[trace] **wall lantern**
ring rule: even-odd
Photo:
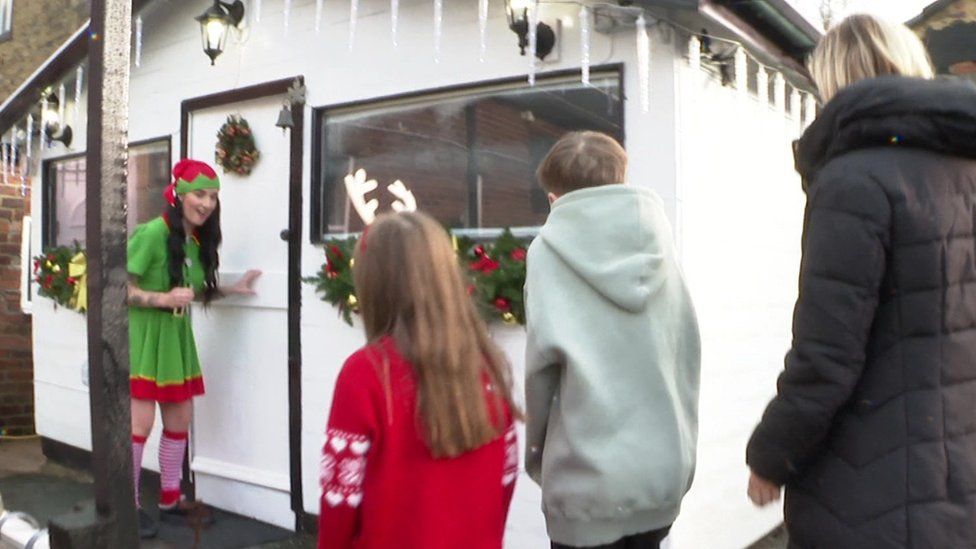
[[[230,27],[237,27],[244,18],[244,4],[239,0],[229,3],[218,0],[214,0],[214,4],[201,15],[195,18],[201,25],[202,38],[204,51],[211,60],[211,65],[215,65],[215,59],[223,52],[228,32]]]
[[[73,136],[72,128],[68,125],[63,123],[59,114],[59,109],[60,101],[56,94],[50,92],[44,99],[45,104],[41,107],[46,109],[44,115],[45,124],[43,130],[45,138],[49,141],[55,141],[60,142],[66,147],[70,147]]]
[[[518,36],[518,45],[521,55],[526,55],[526,49],[529,45],[529,11],[535,4],[537,0],[507,0],[507,11],[510,29]],[[555,45],[556,35],[552,27],[541,21],[536,25],[536,55],[541,61],[551,53]]]

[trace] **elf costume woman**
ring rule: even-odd
[[[129,305],[133,471],[141,537],[153,537],[158,529],[151,517],[140,508],[139,481],[143,450],[155,419],[155,409],[158,402],[163,423],[159,452],[161,487],[159,507],[162,516],[185,516],[191,507],[181,499],[180,480],[192,410],[192,397],[204,394],[204,384],[188,310],[191,301],[202,301],[204,305],[225,295],[254,295],[252,284],[260,272],[251,269],[233,286],[219,288],[217,278],[219,262],[218,249],[221,242],[219,188],[220,183],[215,171],[206,163],[187,159],[179,162],[173,169],[174,179],[164,193],[169,206],[163,215],[137,227],[128,241],[128,301]]]

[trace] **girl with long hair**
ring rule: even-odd
[[[360,240],[355,253],[354,281],[368,343],[347,359],[336,382],[322,457],[319,548],[482,549],[500,549],[518,467],[518,449],[513,421],[520,416],[513,401],[509,363],[493,343],[468,294],[453,249],[445,230],[432,219],[421,213],[401,213],[379,216]]]
[[[159,507],[162,515],[186,516],[189,506],[181,500],[180,480],[192,410],[192,398],[204,394],[204,385],[190,319],[186,313],[191,302],[196,300],[208,305],[214,300],[227,295],[253,295],[252,285],[260,271],[248,271],[234,286],[220,287],[218,283],[219,247],[221,242],[219,193],[220,182],[214,170],[203,162],[185,159],[173,168],[174,181],[167,187],[165,195],[169,206],[163,215],[137,227],[129,239],[127,253],[130,354],[130,377],[133,468],[140,537],[154,537],[157,528],[150,516],[141,509],[139,498],[139,482],[144,445],[153,425],[157,403],[164,423],[159,452],[161,484]]]

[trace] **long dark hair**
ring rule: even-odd
[[[220,203],[218,198],[216,207],[205,223],[196,229],[194,236],[198,239],[200,246],[200,258],[205,274],[203,301],[206,306],[219,295],[218,278],[219,258],[218,249],[222,240],[222,235],[220,225]],[[166,214],[170,230],[167,243],[169,260],[168,269],[172,288],[185,286],[183,267],[186,259],[185,245],[187,236],[185,232],[183,221],[183,205],[178,195],[173,206],[167,207]]]

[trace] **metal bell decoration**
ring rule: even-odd
[[[294,127],[294,122],[291,110],[289,105],[285,103],[279,113],[277,121],[275,125],[284,131]]]

